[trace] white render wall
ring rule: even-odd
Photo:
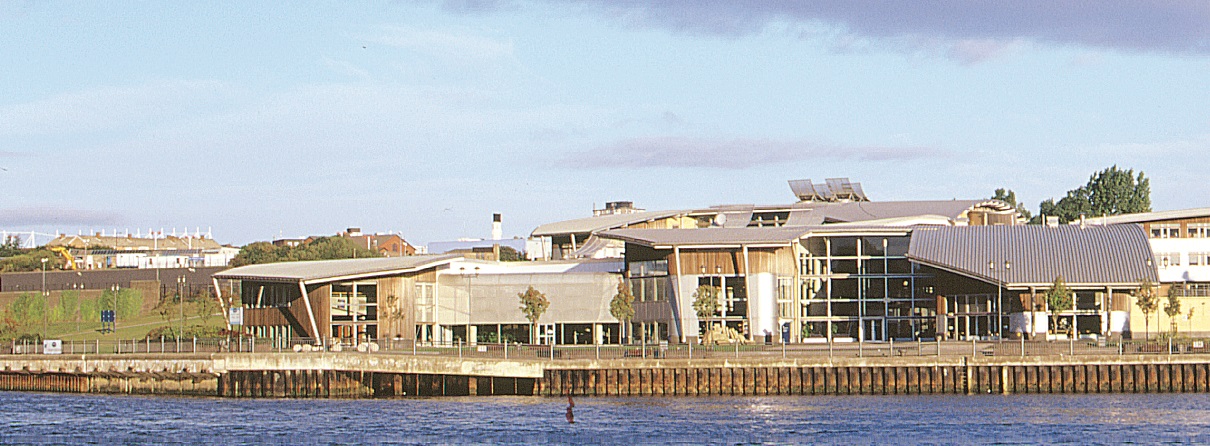
[[[1166,266],[1161,263],[1156,264],[1160,281],[1164,283],[1183,282],[1210,282],[1210,265],[1190,266],[1189,253],[1210,253],[1210,238],[1171,238],[1167,239],[1153,238],[1150,241],[1153,253],[1157,256],[1165,253],[1174,253],[1179,255],[1179,264],[1170,264]]]

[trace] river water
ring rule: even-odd
[[[577,398],[572,413],[575,423],[568,423],[566,398],[520,397],[450,397],[421,399],[335,400],[184,398],[0,392],[0,443],[204,444],[431,443],[557,443],[572,444],[699,443],[950,444],[988,443],[1009,444],[1064,443],[1090,444],[1151,443],[1210,443],[1210,394],[1114,395],[910,396]]]

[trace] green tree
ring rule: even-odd
[[[610,314],[619,321],[619,327],[622,329],[619,334],[619,342],[624,342],[626,329],[629,325],[629,321],[634,317],[635,311],[633,304],[635,298],[624,279],[619,278],[619,282],[617,288],[617,292],[613,297],[610,303]]]
[[[20,248],[21,238],[15,235],[10,235],[0,243],[0,258],[6,258],[24,254],[26,250]]]
[[[1057,330],[1058,313],[1061,311],[1070,310],[1073,304],[1073,293],[1066,285],[1062,277],[1058,276],[1055,280],[1050,288],[1045,295],[1046,301],[1049,307],[1052,323],[1052,331]]]
[[[198,292],[193,301],[193,305],[194,315],[202,321],[202,325],[208,325],[209,321],[220,309],[217,299],[208,288]]]
[[[1170,318],[1170,335],[1176,336],[1177,328],[1177,318],[1181,313],[1181,290],[1176,286],[1174,285],[1169,287],[1167,294],[1167,301],[1163,308],[1164,313]]]
[[[115,294],[110,291],[106,291],[108,298],[102,298],[102,309],[114,309],[117,317],[125,319],[137,317],[141,312],[144,299],[140,290],[125,288],[120,290]]]
[[[81,299],[79,305],[79,313],[81,316],[83,322],[99,322],[100,318],[99,311],[100,311],[98,299]]]
[[[255,264],[295,261],[382,257],[380,253],[366,248],[351,239],[337,236],[318,238],[294,247],[282,246],[276,246],[267,242],[255,242],[241,248],[240,252],[232,259],[231,267]]]
[[[1151,211],[1150,189],[1149,180],[1141,171],[1135,176],[1133,169],[1121,170],[1115,165],[1091,176],[1087,184],[1067,192],[1066,196],[1056,202],[1052,199],[1044,200],[1039,207],[1039,219],[1043,216],[1057,216],[1063,223],[1078,220],[1081,214],[1090,217],[1147,212]]]
[[[525,252],[517,250],[508,246],[500,246],[499,251],[500,261],[527,261]]]
[[[718,310],[718,288],[710,285],[701,285],[695,291],[693,295],[694,300],[692,306],[698,318],[702,320],[706,321],[706,336],[703,342],[710,343],[713,341],[712,336],[711,320]]]
[[[281,262],[290,248],[284,247],[279,247],[267,242],[255,242],[244,246],[240,250],[230,263],[232,267],[244,266],[254,264]]]
[[[0,272],[22,272],[41,271],[43,267],[42,258],[48,259],[44,267],[48,270],[57,270],[62,269],[64,263],[61,257],[51,251],[41,248],[0,260]]]
[[[1158,299],[1155,284],[1149,279],[1144,279],[1140,281],[1139,287],[1133,292],[1135,299],[1135,304],[1144,315],[1145,327],[1145,339],[1149,334],[1149,320],[1150,314],[1155,312],[1158,307]]]
[[[1032,216],[1030,212],[1023,204],[1018,202],[1015,192],[1010,189],[999,188],[995,190],[991,199],[1003,201],[1009,204],[1015,208],[1025,220],[1031,220]]]
[[[41,295],[27,292],[19,295],[9,306],[9,313],[17,325],[19,329],[23,331],[28,330],[36,325],[41,324],[46,314],[46,301]]]
[[[72,290],[68,290],[60,293],[58,305],[59,313],[63,316],[62,320],[79,321],[78,317],[80,314],[80,295],[78,291]]]
[[[549,306],[550,302],[544,294],[535,289],[532,285],[524,293],[518,293],[521,306],[520,308],[526,318],[530,323],[530,343],[534,343],[536,323],[545,312]]]

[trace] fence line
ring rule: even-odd
[[[302,353],[319,351],[388,354],[486,359],[560,360],[599,359],[623,360],[638,359],[811,358],[914,357],[950,357],[1125,356],[1208,354],[1207,341],[1195,339],[1130,340],[1118,341],[1090,340],[1037,341],[1012,340],[992,341],[833,342],[829,343],[697,345],[692,344],[644,343],[621,345],[541,345],[510,343],[480,343],[468,345],[461,343],[439,345],[415,343],[409,340],[381,340],[352,344],[329,341],[325,343],[306,338],[281,339],[237,336],[224,338],[181,338],[75,341],[62,341],[58,352],[62,354],[162,354],[294,352]],[[53,348],[48,352],[42,343],[16,340],[0,347],[0,355],[55,353]]]

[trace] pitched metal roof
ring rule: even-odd
[[[629,225],[676,216],[687,213],[687,211],[674,211],[654,211],[606,215],[564,221],[545,224],[536,228],[531,235],[536,237],[569,234],[593,233],[605,230],[624,227]]]
[[[697,229],[619,229],[598,233],[600,237],[616,239],[658,248],[665,248],[674,246],[689,247],[695,246],[746,245],[757,245],[776,246],[787,245],[798,239],[809,231],[805,227],[728,228],[712,227]]]
[[[214,274],[213,277],[220,279],[229,279],[311,283],[381,276],[412,272],[450,262],[461,257],[457,255],[418,255],[412,256],[354,259],[285,262],[250,265],[234,268]]]
[[[1137,225],[1095,226],[1082,227],[1074,226],[1050,227],[1038,225],[1020,226],[920,227],[913,229],[907,257],[914,261],[961,274],[990,283],[1016,288],[1050,285],[1060,275],[1068,285],[1112,285],[1131,286],[1145,279],[1158,280],[1147,235]]]
[[[979,206],[987,206],[997,208],[1010,209],[1009,205],[997,200],[935,200],[933,201],[908,201],[819,203],[813,209],[813,213],[822,214],[824,222],[851,222],[897,218],[926,215],[938,215],[952,219],[960,218],[966,211]]]
[[[1119,215],[1104,217],[1086,217],[1086,223],[1091,225],[1142,223],[1182,219],[1210,217],[1210,208],[1193,208],[1189,209],[1162,211]],[[1078,221],[1071,223],[1078,224]]]

